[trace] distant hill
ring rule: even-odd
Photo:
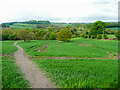
[[[32,20],[28,20],[30,21],[19,22],[15,22],[3,23],[1,24],[12,25],[16,23],[29,24],[51,24],[51,22],[49,21],[42,21]]]
[[[48,26],[55,26],[53,27],[58,26],[62,26],[71,25],[78,26],[83,24],[87,24],[90,28],[93,23],[63,23],[65,22],[61,23],[46,21],[41,21],[37,20],[39,21],[35,20],[28,20],[30,21],[18,22],[11,22],[7,23],[9,22],[5,23],[3,23],[0,25],[4,28],[20,29],[24,29],[22,28],[29,29],[29,28],[34,29],[38,27],[38,26],[44,28]],[[120,27],[120,25],[118,25],[118,22],[104,22],[108,25],[107,26],[106,28],[111,29],[116,29],[117,31],[117,27]]]

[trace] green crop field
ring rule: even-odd
[[[116,36],[114,35],[108,35],[108,38],[116,38]]]
[[[28,86],[28,81],[24,79],[24,75],[20,72],[19,68],[15,63],[15,61],[12,55],[13,53],[13,52],[17,51],[17,47],[13,46],[13,43],[16,41],[3,41],[1,42],[2,44],[2,55],[3,53],[2,59],[0,63],[2,62],[2,88],[27,88]],[[9,57],[8,55],[9,53]]]
[[[116,27],[112,27],[110,28],[106,28],[108,29],[115,30],[119,30],[120,28]]]
[[[36,25],[34,24],[24,24],[20,23],[16,23],[12,25],[10,25],[10,28],[15,29],[31,29],[36,28]]]
[[[118,51],[118,40],[108,40],[88,39],[84,39],[80,37],[78,38],[72,38],[70,42],[60,42],[56,40],[34,40],[23,42],[16,41],[19,42],[17,44],[23,48],[27,54],[32,56],[35,57],[54,57],[52,58],[59,57],[83,57],[80,59],[75,58],[69,59],[70,58],[62,59],[41,59],[33,58],[32,61],[36,63],[40,69],[44,72],[46,76],[50,77],[51,81],[55,82],[57,87],[62,88],[117,88],[118,84],[118,60],[112,58],[113,56],[117,56],[116,54]],[[25,88],[29,86],[28,81],[24,79],[24,76],[20,71],[18,67],[15,63],[14,58],[11,56],[3,56],[2,63],[3,65],[2,70],[2,74],[3,88]],[[2,54],[7,55],[12,55],[17,49],[13,44],[15,41],[2,41]],[[109,56],[110,52],[112,55],[112,57],[110,57]],[[90,59],[81,59],[85,57]],[[114,36],[109,36],[110,39]],[[99,59],[98,59],[97,58],[102,58],[104,59]],[[105,59],[104,58],[109,58],[110,59]],[[94,58],[96,58],[97,59],[93,59]]]
[[[1,42],[2,44],[2,54],[11,54],[16,51],[17,51],[17,47],[13,46],[13,43],[16,41],[5,41]]]
[[[18,66],[16,65],[14,60],[8,59],[8,58],[4,56],[2,59],[2,88],[27,88],[28,86],[28,81],[24,79],[24,75],[22,74],[21,73]]]
[[[86,39],[80,38],[76,38],[74,39],[73,39],[69,42],[59,42],[56,40],[50,40],[46,41],[48,40],[43,41],[41,40],[42,41],[37,40],[25,42],[19,42],[18,45],[19,45],[24,49],[27,54],[34,56],[52,56],[56,57],[54,56],[60,57],[64,56],[65,57],[98,57],[96,58],[100,57],[105,58],[103,57],[108,57],[109,55],[108,51],[109,52],[110,52],[114,54],[118,52],[118,41],[116,40],[117,41],[100,40]],[[47,45],[48,47],[46,48],[43,46]],[[40,51],[38,53],[38,50],[42,50]]]
[[[38,64],[39,68],[49,77],[51,78],[51,80],[55,82],[58,87],[63,88],[117,88],[118,82],[118,60],[104,60],[86,59],[64,59],[66,60],[60,59],[36,59],[32,60],[37,64]]]

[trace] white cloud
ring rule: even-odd
[[[0,4],[0,9],[1,13],[0,14],[0,23],[4,22],[15,21],[21,21],[33,19],[44,20],[59,21],[64,22],[62,21],[69,22],[73,22],[77,21],[78,22],[85,21],[89,21],[89,20],[93,21],[98,18],[108,21],[113,20],[117,20],[118,14],[118,0],[0,0],[1,6]],[[91,19],[92,17],[93,19],[93,20]]]

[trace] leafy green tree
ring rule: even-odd
[[[48,31],[52,32],[54,29],[53,27],[49,26],[47,27]]]
[[[44,39],[44,37],[47,32],[48,31],[43,30],[40,30],[39,32],[40,36],[40,40]]]
[[[23,41],[30,40],[31,40],[32,36],[32,35],[28,30],[22,29],[23,30],[19,30],[17,34],[17,35],[20,39],[21,40],[25,40]]]
[[[69,41],[71,39],[72,33],[71,31],[66,28],[63,28],[59,30],[61,31],[57,33],[57,40],[62,41]]]
[[[38,40],[40,39],[40,35],[39,32],[35,32],[34,37],[37,41]]]
[[[3,24],[0,25],[4,28],[8,27],[6,28],[10,27],[9,26],[3,23]]]
[[[97,22],[93,23],[90,29],[91,36],[92,35],[96,35],[104,33],[103,30],[105,30],[107,25],[105,25],[107,24],[101,21],[95,21]]]
[[[9,37],[8,39],[9,35],[10,34],[2,34],[2,40],[9,40]]]
[[[49,39],[51,40],[55,40],[56,38],[55,33],[53,31],[50,35]]]
[[[104,39],[108,39],[108,38],[107,34],[104,34],[103,37]]]
[[[91,35],[91,38],[94,39],[96,38],[96,35]]]
[[[102,35],[100,33],[98,36],[97,34],[97,39],[102,39]]]
[[[50,32],[48,32],[44,35],[43,39],[45,40],[49,40],[50,34]]]
[[[120,31],[118,31],[114,34],[118,39],[119,41],[120,39]]]
[[[16,34],[12,34],[10,35],[9,35],[8,39],[11,40],[16,40],[17,37]]]

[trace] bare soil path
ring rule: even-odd
[[[24,51],[20,46],[16,45],[17,43],[16,41],[14,44],[18,49],[18,51],[14,53],[14,56],[16,60],[16,64],[18,64],[20,68],[21,71],[25,74],[26,78],[29,82],[31,87],[34,88],[56,88],[54,84],[51,82],[50,83],[50,79],[45,77],[43,73],[43,72],[40,71],[37,65],[30,60],[29,60],[27,56],[24,55]]]

